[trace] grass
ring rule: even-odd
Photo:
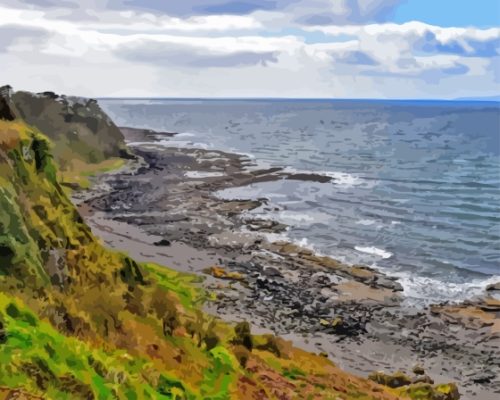
[[[107,159],[100,162],[91,164],[79,159],[75,158],[66,163],[66,167],[64,170],[60,170],[58,177],[59,181],[66,187],[72,188],[77,187],[83,189],[90,188],[91,182],[89,178],[98,174],[115,170],[117,170],[125,165],[126,161],[122,158],[112,157],[114,158]]]
[[[0,292],[0,319],[3,323],[7,339],[1,346],[0,357],[0,385],[15,388],[22,387],[31,393],[43,395],[55,399],[74,399],[89,393],[98,399],[109,399],[116,395],[120,399],[128,399],[127,393],[133,392],[137,398],[161,398],[161,396],[150,396],[157,391],[140,373],[150,368],[150,363],[143,359],[132,357],[123,351],[106,352],[100,349],[93,348],[88,344],[75,338],[67,337],[56,331],[49,323],[42,321],[18,299]]]

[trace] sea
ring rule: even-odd
[[[245,154],[258,167],[280,166],[291,172],[310,172],[331,177],[332,181],[324,183],[294,180],[281,180],[225,190],[216,194],[223,198],[268,198],[268,204],[250,212],[262,218],[272,219],[289,225],[289,230],[270,239],[287,239],[344,262],[371,266],[397,278],[403,286],[406,300],[416,304],[426,304],[444,301],[457,301],[483,293],[488,284],[500,281],[500,103],[475,101],[425,101],[254,99],[100,99],[101,106],[118,125],[179,133],[173,138],[157,137],[159,145],[221,150]]]

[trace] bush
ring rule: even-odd
[[[215,319],[212,319],[209,324],[204,336],[203,340],[206,346],[206,350],[209,351],[216,347],[219,343],[220,339],[214,330],[215,328]]]
[[[162,327],[164,336],[170,336],[176,328],[180,326],[179,314],[177,310],[177,305],[175,301],[171,298],[168,295],[164,290],[157,288],[152,295],[151,303],[151,307],[158,319],[162,321]]]
[[[234,346],[233,353],[242,368],[245,368],[247,363],[250,356],[250,351],[245,347],[241,345]]]
[[[270,352],[274,354],[278,357],[281,357],[281,353],[279,344],[276,337],[273,335],[263,335],[262,338],[263,339],[261,343],[258,343],[255,347],[259,350],[269,351]]]
[[[253,347],[253,342],[251,334],[250,324],[246,320],[237,324],[234,329],[236,335],[233,341],[233,343],[237,345],[241,345],[245,347],[251,352]]]

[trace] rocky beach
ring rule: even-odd
[[[293,341],[295,345],[326,356],[343,369],[364,376],[379,370],[389,373],[401,371],[417,382],[457,382],[463,399],[496,399],[500,392],[500,302],[493,289],[476,298],[457,304],[437,304],[426,307],[411,306],[404,301],[405,293],[397,279],[362,265],[348,265],[283,239],[288,226],[271,220],[252,217],[247,211],[271,206],[266,198],[226,200],[216,194],[222,190],[262,182],[281,180],[330,181],[335,185],[335,178],[313,173],[298,173],[279,168],[258,168],[249,157],[215,150],[168,146],[157,144],[157,133],[150,130],[121,128],[135,158],[120,170],[95,176],[91,189],[73,193],[83,219],[108,246],[124,251],[137,260],[158,263],[183,271],[201,275],[205,278],[201,284],[213,298],[206,306],[208,312],[230,322],[248,320],[254,332],[273,332]],[[164,140],[175,135],[162,133]]]

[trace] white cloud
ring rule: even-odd
[[[497,94],[500,90],[498,69],[500,29],[446,28],[414,22],[404,24],[382,23],[363,25],[326,25],[298,26],[292,19],[304,12],[325,7],[327,1],[310,1],[306,11],[303,2],[282,2],[282,10],[259,11],[244,15],[171,16],[146,11],[142,9],[95,12],[87,11],[86,18],[72,19],[59,8],[20,9],[0,7],[0,61],[4,78],[14,86],[37,90],[51,90],[85,95],[220,96],[389,97],[453,97]],[[357,0],[355,7],[351,1],[338,2],[329,12],[336,13],[338,18],[356,7],[359,19],[383,19],[392,2],[378,1],[376,7],[364,0]]]
[[[244,0],[184,0],[180,1],[168,0],[164,1],[152,0],[108,0],[104,3],[93,0],[65,0],[61,1],[49,0],[3,0],[4,4],[13,7],[39,9],[45,10],[62,18],[79,19],[96,19],[104,11],[134,11],[140,13],[146,12],[150,14],[182,17],[214,15],[245,15],[260,11],[266,11],[289,14],[298,19],[324,16],[329,23],[350,22],[373,22],[385,20],[402,0]]]

